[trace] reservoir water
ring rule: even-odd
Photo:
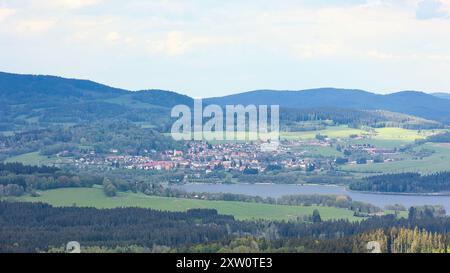
[[[383,209],[387,205],[400,204],[408,208],[412,206],[431,205],[440,205],[444,206],[448,214],[450,213],[450,196],[424,195],[407,195],[381,194],[365,193],[350,191],[343,186],[325,185],[295,185],[273,184],[186,184],[179,187],[188,192],[231,193],[265,197],[280,197],[284,195],[300,194],[345,195],[350,196],[355,201],[361,201],[375,205]]]

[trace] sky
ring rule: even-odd
[[[27,74],[42,74],[94,80],[105,84],[130,90],[153,89],[170,90],[196,97],[210,97],[260,89],[297,90],[322,87],[362,89],[378,93],[388,93],[404,90],[418,90],[428,92],[450,92],[450,0],[148,0],[0,0],[0,71]]]

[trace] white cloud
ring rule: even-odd
[[[38,2],[41,6],[45,6],[53,8],[65,9],[72,10],[96,5],[100,4],[103,0],[39,0]]]
[[[183,54],[187,52],[195,43],[194,39],[185,38],[186,35],[179,31],[170,31],[165,34],[163,38],[155,41],[150,40],[148,43],[149,47],[148,48],[152,54],[159,54],[161,53],[165,55],[171,56],[175,56]]]
[[[292,53],[300,59],[311,59],[326,58],[331,57],[339,53],[339,49],[338,45],[330,43],[317,43],[313,44],[304,44],[293,46],[294,53]]]
[[[50,19],[37,19],[33,20],[24,20],[17,22],[16,26],[15,28],[16,32],[24,34],[29,33],[39,33],[47,31],[51,28],[56,24],[56,20]]]
[[[0,8],[0,41],[4,34],[14,30],[30,37],[30,42],[40,42],[42,47],[34,46],[41,56],[49,55],[54,56],[54,68],[62,60],[73,58],[80,72],[87,63],[92,64],[92,73],[97,74],[96,66],[109,73],[105,67],[124,67],[115,63],[119,59],[130,66],[128,70],[150,71],[159,77],[150,82],[164,88],[181,89],[207,89],[197,82],[203,81],[219,85],[224,89],[241,88],[253,85],[264,88],[265,79],[272,78],[282,84],[295,83],[298,88],[308,79],[288,78],[290,71],[306,70],[311,72],[342,63],[361,72],[367,70],[367,75],[375,75],[373,64],[406,71],[412,67],[411,62],[415,62],[415,67],[432,67],[432,62],[448,68],[445,63],[450,55],[449,21],[439,17],[432,20],[417,20],[416,13],[424,0],[384,0],[348,1],[346,5],[330,4],[323,1],[310,1],[308,6],[297,0],[265,1],[263,5],[258,0],[238,1],[212,1],[207,3],[196,0],[139,0],[119,1],[81,0],[77,1],[59,0],[27,0],[34,5],[21,4],[17,1],[5,0],[4,8]],[[324,79],[330,79],[329,85],[334,85],[331,79],[338,78],[339,83],[346,81],[348,87],[358,87],[351,84],[355,79],[337,71],[333,73],[318,73]],[[18,52],[30,52],[30,63],[35,59],[31,47],[20,39],[8,36],[8,43],[16,48]],[[135,86],[144,80],[124,73],[117,73],[120,77],[111,76],[113,81],[124,80],[122,86]],[[443,13],[450,14],[450,0],[441,0],[437,15]],[[427,79],[440,77],[440,82],[446,81],[450,91],[450,80],[445,81],[437,68],[424,72],[432,74]],[[172,80],[162,81],[165,74],[177,75],[177,81]],[[264,74],[269,68],[282,67],[269,76]],[[0,52],[12,52],[0,44]],[[66,69],[67,76],[74,70],[74,66]],[[85,63],[81,61],[86,54],[91,54]],[[74,53],[67,57],[68,45]],[[399,83],[386,79],[386,85]],[[376,84],[367,76],[367,84]],[[41,62],[35,61],[37,67]],[[230,78],[237,79],[235,83]]]
[[[15,10],[14,9],[6,8],[1,8],[0,6],[0,22],[4,20],[9,17],[15,13]]]
[[[370,50],[366,53],[368,57],[383,61],[390,60],[395,60],[401,58],[401,56],[390,53],[383,52],[376,50]]]
[[[114,31],[109,33],[108,34],[106,37],[107,40],[111,42],[115,42],[119,41],[122,38],[121,35],[117,32]]]

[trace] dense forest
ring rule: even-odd
[[[435,174],[423,175],[416,173],[410,173],[388,174],[367,177],[353,183],[349,187],[353,190],[363,191],[384,192],[413,193],[448,192],[450,191],[450,172],[440,172]]]
[[[365,245],[368,241],[378,240],[385,252],[446,252],[450,237],[447,233],[450,223],[450,218],[442,216],[440,211],[432,207],[411,209],[407,219],[398,218],[394,215],[379,217],[374,217],[362,222],[334,221],[316,221],[309,223],[293,221],[285,222],[245,221],[236,221],[233,217],[220,215],[214,210],[197,209],[186,212],[165,212],[136,208],[99,209],[74,207],[56,208],[45,204],[31,203],[0,202],[0,252],[39,252],[60,249],[69,241],[77,240],[86,248],[125,249],[130,246],[136,246],[140,251],[167,252],[187,251],[192,252],[249,252],[253,251],[331,252],[366,252]]]
[[[378,242],[379,244],[381,253],[448,253],[449,250],[450,234],[440,233],[434,233],[423,229],[415,228],[414,229],[401,227],[402,228],[381,229],[350,236],[344,238],[326,239],[318,239],[314,237],[286,238],[272,240],[268,240],[264,238],[244,237],[206,244],[199,244],[192,246],[175,248],[177,249],[174,251],[192,253],[244,253],[366,253],[370,251],[367,245],[368,242]]]
[[[232,234],[241,235],[256,233],[256,224],[235,221],[232,216],[221,216],[214,210],[191,210],[186,213],[163,212],[146,209],[134,208],[124,208],[105,210],[100,210],[92,208],[78,208],[74,207],[62,208],[55,208],[44,204],[0,202],[0,252],[26,252],[45,251],[51,246],[57,247],[74,239],[85,245],[108,246],[124,246],[136,244],[145,246],[149,248],[159,245],[173,246],[192,243],[199,243],[223,239]]]
[[[408,115],[386,111],[377,110],[377,111],[336,108],[329,107],[327,108],[322,108],[307,108],[303,109],[287,108],[281,108],[280,119],[284,129],[295,131],[324,129],[317,125],[306,127],[303,125],[299,127],[298,123],[310,121],[331,121],[337,125],[345,124],[351,127],[357,127],[368,126],[376,128],[385,127],[398,127],[408,129],[426,129],[441,128],[442,124],[436,122]],[[327,125],[326,123],[321,126]]]
[[[152,129],[142,128],[132,123],[125,121],[117,120],[113,122],[97,122],[72,126],[53,126],[43,129],[33,130],[16,134],[9,136],[0,135],[0,147],[2,147],[2,151],[0,155],[7,156],[15,155],[38,151],[43,155],[54,155],[62,151],[67,151],[72,155],[89,151],[93,151],[97,153],[108,153],[112,149],[116,149],[123,153],[134,155],[138,155],[143,154],[147,151],[154,150],[160,151],[168,149],[181,148],[181,144],[176,142],[171,138],[164,135]]]

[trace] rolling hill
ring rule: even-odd
[[[54,124],[73,124],[106,120],[124,120],[147,124],[162,131],[167,131],[171,124],[170,111],[173,106],[179,104],[192,105],[193,101],[191,97],[174,92],[162,90],[150,90],[132,91],[112,87],[87,80],[71,79],[53,76],[23,75],[0,72],[0,131],[16,130],[22,126]],[[437,125],[433,121],[450,124],[450,100],[420,92],[406,91],[385,95],[381,95],[359,90],[323,88],[300,91],[285,91],[263,90],[247,92],[223,97],[205,99],[205,104],[279,104],[282,108],[282,123],[293,123],[306,120],[311,116],[321,119],[333,119],[339,123],[378,124],[390,121],[425,124],[432,127]],[[374,112],[374,110],[383,110],[387,113]]]
[[[136,122],[148,122],[157,126],[166,126],[170,120],[170,108],[177,104],[192,104],[192,98],[174,92],[158,90],[131,91],[112,87],[86,80],[70,79],[52,76],[23,75],[0,72],[0,127],[4,130],[14,130],[17,126],[41,123],[72,123],[89,122],[107,119],[121,119]]]
[[[248,92],[227,96],[206,99],[206,103],[223,105],[230,104],[255,104],[278,105],[282,107],[303,109],[310,108],[336,107],[349,109],[370,110],[384,110],[406,114],[420,117],[425,119],[434,120],[445,123],[450,123],[450,100],[448,100],[421,92],[413,91],[405,91],[384,95],[376,94],[361,90],[340,89],[328,88],[323,88],[319,89],[314,89],[298,91],[287,91],[261,90]]]

